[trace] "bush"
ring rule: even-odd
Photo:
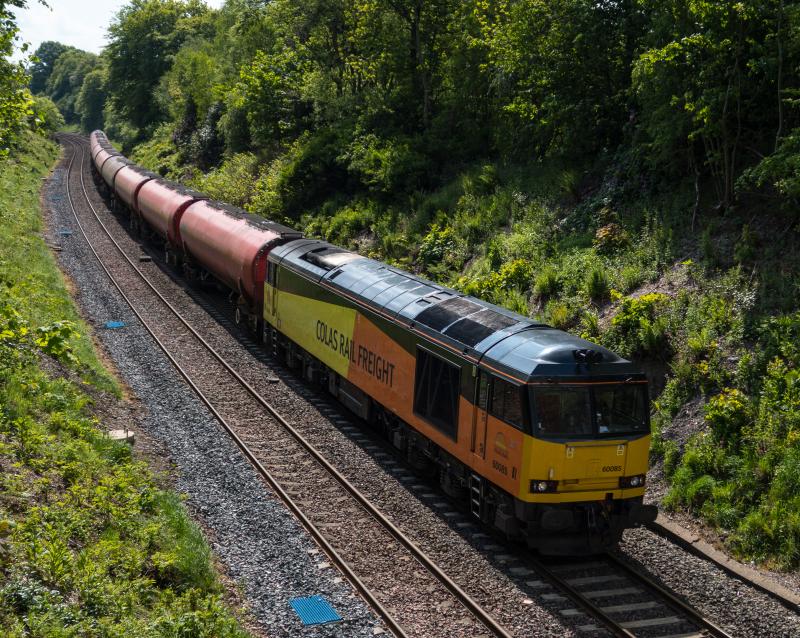
[[[272,161],[259,178],[251,206],[252,211],[270,218],[287,217],[295,219],[347,184],[347,175],[337,159],[341,141],[335,132],[327,129],[320,129],[312,133],[306,132],[295,140],[284,153]]]
[[[596,267],[589,272],[586,279],[586,292],[590,299],[596,303],[599,303],[607,299],[609,295],[609,284],[608,277],[605,271],[602,267]]]
[[[426,157],[415,150],[414,140],[405,138],[383,139],[372,133],[356,137],[352,140],[343,154],[339,155],[338,160],[369,189],[379,194],[390,194],[397,191],[404,192],[419,189],[423,183],[429,166]]]
[[[444,226],[434,223],[427,234],[423,238],[421,242],[418,257],[419,261],[426,267],[443,263],[446,259],[450,258],[457,251],[457,242],[452,228],[448,226]]]
[[[557,294],[560,288],[560,283],[557,272],[551,265],[546,265],[535,275],[533,291],[536,297],[543,301],[546,301]]]
[[[551,325],[556,328],[565,329],[569,326],[573,319],[573,313],[568,305],[564,302],[552,301],[547,304],[544,312],[545,320]]]
[[[666,359],[669,353],[670,343],[668,333],[668,322],[661,316],[656,317],[664,308],[668,300],[666,295],[659,293],[651,293],[636,297],[626,297],[622,299],[619,309],[612,319],[612,329],[603,336],[604,344],[610,346],[625,356],[644,355]],[[611,291],[612,298],[615,291]]]
[[[750,411],[746,397],[739,390],[726,388],[719,394],[711,398],[704,408],[705,421],[709,425],[717,440],[724,444],[732,444],[737,441],[743,429],[750,421]]]
[[[613,222],[605,225],[597,229],[593,243],[598,252],[602,254],[612,254],[619,251],[629,245],[630,239],[627,233],[618,223]]]
[[[712,494],[713,490],[716,485],[715,481],[711,476],[703,475],[692,483],[686,490],[686,499],[687,503],[691,509],[698,511]]]
[[[191,186],[204,193],[210,197],[230,204],[248,209],[253,207],[252,203],[256,193],[258,169],[258,162],[256,157],[249,153],[239,153],[229,157],[217,168],[205,174],[200,174],[190,182]]]
[[[30,117],[32,128],[41,130],[47,134],[52,134],[62,129],[65,125],[65,121],[63,116],[56,105],[49,98],[42,96],[38,96],[33,99],[32,114]]]
[[[373,221],[373,212],[356,204],[355,206],[342,208],[330,219],[324,232],[324,236],[326,240],[335,244],[343,246],[352,246],[358,234],[368,229]]]

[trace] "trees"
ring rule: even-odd
[[[26,6],[26,0],[0,0],[0,157],[8,152],[9,145],[13,142],[16,130],[24,123],[25,117],[31,113],[32,98],[27,87],[28,79],[22,62],[14,63],[7,59],[13,53],[18,31],[11,8],[22,8]]]
[[[99,66],[85,76],[75,102],[75,109],[80,115],[81,130],[87,132],[103,128],[104,122],[103,112],[107,96],[106,83],[106,70]]]
[[[100,63],[97,55],[77,49],[69,47],[54,62],[52,72],[45,83],[46,93],[57,105],[67,123],[80,123],[82,115],[77,109],[76,105],[85,77],[96,68]]]
[[[475,3],[482,29],[481,36],[488,52],[488,69],[498,93],[498,107],[506,124],[505,133],[526,133],[523,143],[534,147],[540,156],[547,153],[588,154],[618,145],[631,108],[628,95],[631,59],[646,27],[646,19],[637,2],[626,0],[599,3],[588,0],[501,0],[493,3]]]
[[[154,91],[164,74],[170,69],[175,55],[186,40],[199,36],[210,36],[212,31],[211,11],[199,0],[134,0],[122,8],[109,28],[110,43],[107,48],[109,89],[114,108],[123,117],[140,130],[150,127],[164,118],[166,114],[163,107],[154,97]]]
[[[29,72],[31,77],[29,86],[32,93],[37,94],[44,92],[49,78],[52,73],[56,60],[66,51],[71,47],[55,41],[44,41],[37,49],[34,54],[33,62],[29,68]]]
[[[666,164],[680,157],[684,163],[711,174],[720,206],[725,210],[733,204],[735,181],[744,166],[774,149],[776,132],[784,129],[784,102],[788,81],[783,69],[789,67],[791,53],[783,45],[785,22],[783,2],[778,0],[709,2],[700,0],[674,0],[667,3],[651,2],[649,7],[652,17],[648,46],[636,62],[633,74],[633,87],[642,107],[642,128],[647,137],[646,146]]]

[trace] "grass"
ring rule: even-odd
[[[28,151],[16,154],[0,162],[0,282],[14,299],[16,312],[25,320],[36,326],[45,325],[55,320],[69,322],[76,327],[70,339],[70,345],[83,365],[81,372],[85,379],[104,390],[120,393],[117,384],[103,367],[94,350],[88,326],[81,320],[73,303],[62,275],[56,266],[53,256],[43,240],[44,231],[39,201],[41,185],[59,150],[53,142],[29,132],[20,144]]]
[[[104,371],[92,349],[90,337],[70,301],[66,287],[40,235],[38,190],[58,150],[53,144],[31,136],[25,149],[0,164],[2,279],[0,290],[0,547],[0,623],[4,637],[115,637],[194,636],[202,638],[245,638],[246,634],[222,601],[223,590],[210,561],[210,550],[176,494],[161,489],[145,464],[135,459],[129,446],[108,440],[92,413],[93,395],[118,391],[113,379]]]

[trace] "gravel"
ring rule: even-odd
[[[230,575],[242,588],[249,613],[266,636],[371,636],[380,631],[381,623],[335,569],[320,567],[328,562],[307,534],[259,478],[199,399],[192,393],[138,321],[97,264],[78,229],[67,202],[65,188],[66,164],[58,166],[46,187],[49,242],[63,247],[57,256],[61,267],[75,284],[76,297],[84,315],[126,385],[141,402],[147,414],[138,425],[163,444],[176,470],[175,489],[187,495],[187,504],[209,534],[211,547]],[[288,603],[292,597],[322,594],[345,620],[339,623],[305,628]],[[110,320],[126,322],[125,328],[113,330],[102,327]],[[59,235],[61,229],[73,230],[72,235]],[[72,182],[73,197],[77,200],[76,185]]]
[[[730,576],[710,562],[692,555],[654,533],[642,528],[626,531],[619,549],[619,556],[685,598],[691,605],[735,636],[788,637],[800,635],[800,615],[791,612],[775,600]]]

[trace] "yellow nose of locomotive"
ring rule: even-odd
[[[559,442],[530,439],[529,467],[529,480],[522,487],[525,493],[520,495],[525,501],[546,503],[603,500],[611,493],[613,500],[640,496],[644,495],[644,476],[647,470],[649,443],[649,436],[630,440],[623,439]]]

